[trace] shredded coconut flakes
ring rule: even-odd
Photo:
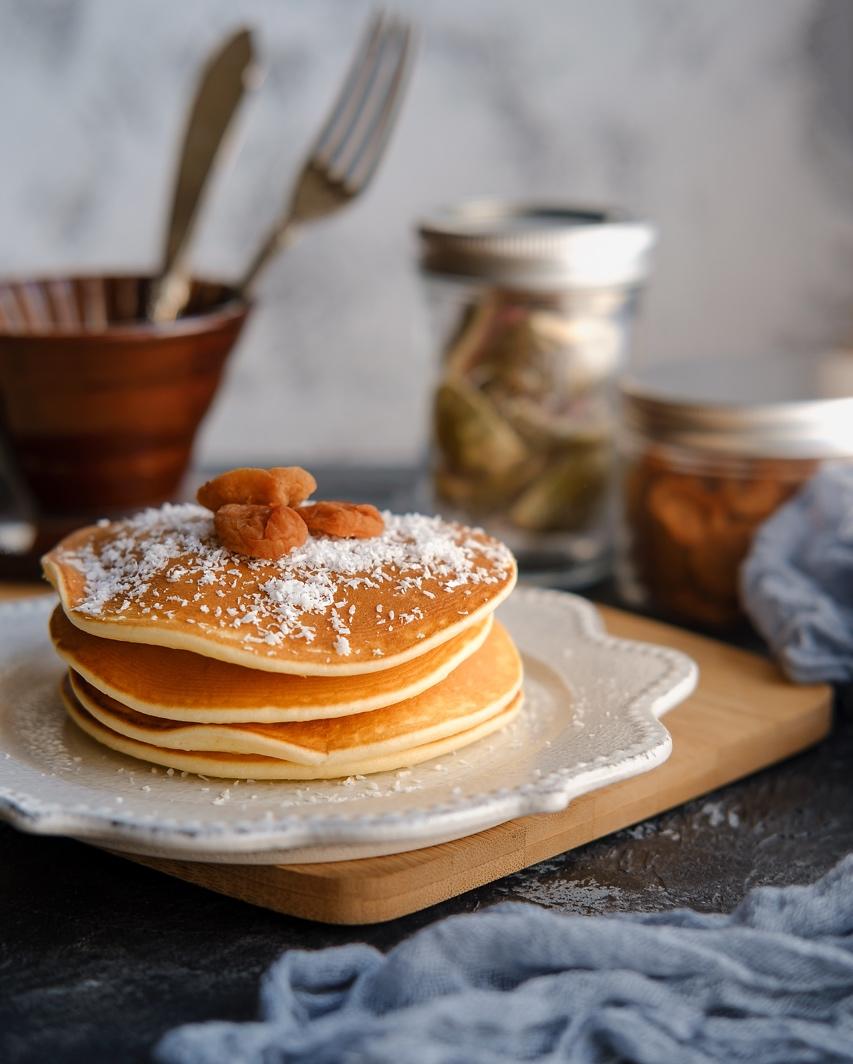
[[[218,545],[210,512],[193,504],[169,505],[145,511],[118,525],[100,525],[106,532],[75,552],[66,551],[62,558],[85,576],[85,598],[74,608],[91,616],[122,616],[133,606],[152,620],[151,601],[160,596],[152,581],[180,586],[181,593],[167,595],[180,621],[197,624],[199,630],[239,629],[244,645],[272,648],[289,638],[313,642],[317,633],[316,618],[325,617],[335,636],[333,644],[336,654],[347,657],[353,652],[349,639],[356,609],[348,600],[350,591],[362,588],[382,591],[387,600],[404,595],[409,600],[422,594],[425,609],[412,605],[397,616],[394,609],[375,604],[374,623],[382,624],[386,617],[404,626],[424,619],[436,591],[422,587],[426,580],[442,591],[503,583],[512,569],[512,556],[501,543],[435,517],[384,513],[385,532],[368,540],[309,537],[305,544],[276,562],[240,558],[242,568],[235,567],[235,555]],[[246,589],[224,609],[198,603],[214,591],[220,599],[243,585]]]

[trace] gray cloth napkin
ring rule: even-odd
[[[505,903],[480,914],[453,917],[429,926],[384,955],[366,945],[284,953],[261,982],[261,1019],[248,1023],[213,1022],[177,1028],[160,1041],[155,1057],[164,1064],[341,1064],[517,1064],[521,1062],[608,1062],[626,1060],[646,1064],[748,1061],[752,1064],[853,1061],[853,855],[811,887],[756,888],[731,915],[706,915],[690,911],[593,917],[563,915],[522,904]]]
[[[798,682],[849,682],[853,677],[853,466],[826,466],[794,497],[761,527],[741,571],[741,599],[749,616],[768,643],[789,677]]]

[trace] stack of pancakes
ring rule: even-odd
[[[457,749],[505,726],[520,710],[522,673],[518,651],[492,612],[514,587],[517,566],[507,548],[482,532],[423,515],[385,515],[385,532],[368,540],[310,536],[302,546],[274,562],[227,551],[215,536],[211,512],[195,505],[165,506],[120,522],[106,522],[73,533],[44,558],[44,570],[62,600],[51,620],[51,638],[69,668],[62,693],[69,716],[89,735],[115,750],[156,764],[212,776],[260,779],[320,779],[404,768]]]

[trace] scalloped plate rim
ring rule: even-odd
[[[570,612],[578,623],[575,639],[589,641],[620,655],[640,651],[658,658],[665,667],[653,685],[646,685],[624,708],[625,716],[645,734],[644,746],[628,755],[619,750],[580,771],[571,764],[513,789],[501,788],[403,812],[351,817],[344,814],[329,814],[322,824],[306,824],[286,815],[277,820],[224,822],[204,825],[186,819],[183,826],[173,819],[156,822],[78,807],[71,810],[0,785],[0,819],[29,834],[63,836],[120,849],[123,841],[140,853],[152,849],[164,857],[173,848],[178,859],[239,858],[308,847],[376,843],[387,852],[388,841],[397,840],[403,849],[416,849],[421,838],[431,846],[442,833],[458,838],[527,815],[562,811],[578,796],[652,769],[666,760],[672,750],[671,736],[658,718],[687,698],[697,686],[698,668],[689,656],[671,648],[613,636],[606,632],[601,616],[593,604],[571,593],[519,585],[506,606],[518,610],[535,601]],[[44,612],[46,618],[56,601],[55,596],[44,595],[0,603],[0,623],[20,612]]]

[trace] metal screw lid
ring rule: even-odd
[[[646,277],[655,236],[653,227],[622,212],[551,205],[531,205],[495,200],[476,200],[438,211],[417,226],[421,242],[421,265],[427,272],[476,278],[500,284],[540,288],[586,287],[639,284]]]
[[[853,352],[838,351],[810,356],[780,356],[738,359],[726,358],[664,364],[634,372],[620,383],[625,427],[659,443],[727,457],[812,459],[853,456]]]

